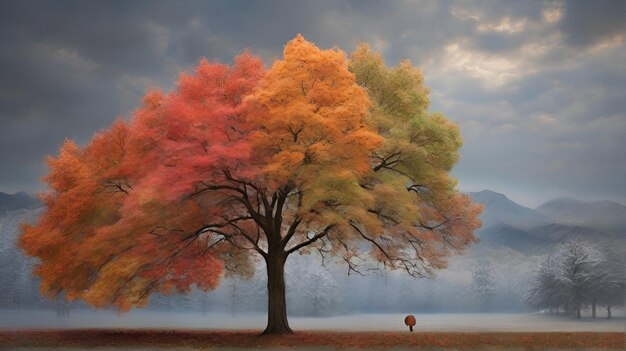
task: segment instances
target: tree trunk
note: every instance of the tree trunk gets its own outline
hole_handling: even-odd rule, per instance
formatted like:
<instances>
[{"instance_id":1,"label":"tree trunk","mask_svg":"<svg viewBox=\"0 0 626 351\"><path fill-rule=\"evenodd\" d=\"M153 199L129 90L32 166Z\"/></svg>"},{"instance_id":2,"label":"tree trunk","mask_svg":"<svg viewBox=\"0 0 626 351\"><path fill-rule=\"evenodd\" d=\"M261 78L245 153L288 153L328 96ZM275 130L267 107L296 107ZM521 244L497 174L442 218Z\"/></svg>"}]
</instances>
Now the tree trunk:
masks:
<instances>
[{"instance_id":1,"label":"tree trunk","mask_svg":"<svg viewBox=\"0 0 626 351\"><path fill-rule=\"evenodd\" d=\"M596 319L596 301L595 297L592 301L592 318L595 319Z\"/></svg>"},{"instance_id":2,"label":"tree trunk","mask_svg":"<svg viewBox=\"0 0 626 351\"><path fill-rule=\"evenodd\" d=\"M612 317L611 310L611 306L609 305L607 305L607 319L611 319Z\"/></svg>"},{"instance_id":3,"label":"tree trunk","mask_svg":"<svg viewBox=\"0 0 626 351\"><path fill-rule=\"evenodd\" d=\"M285 287L284 271L284 267L287 255L283 252L270 252L266 259L268 282L268 317L267 326L263 334L291 334L293 332L289 326L287 318Z\"/></svg>"}]
</instances>

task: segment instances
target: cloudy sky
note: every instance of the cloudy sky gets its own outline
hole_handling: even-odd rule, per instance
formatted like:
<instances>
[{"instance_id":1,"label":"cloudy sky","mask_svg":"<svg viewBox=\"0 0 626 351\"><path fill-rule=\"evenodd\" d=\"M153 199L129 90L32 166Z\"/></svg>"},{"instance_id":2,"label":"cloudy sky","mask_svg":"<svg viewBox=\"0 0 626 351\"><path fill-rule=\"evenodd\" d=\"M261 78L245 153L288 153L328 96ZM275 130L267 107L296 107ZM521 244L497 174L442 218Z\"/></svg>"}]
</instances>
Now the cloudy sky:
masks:
<instances>
[{"instance_id":1,"label":"cloudy sky","mask_svg":"<svg viewBox=\"0 0 626 351\"><path fill-rule=\"evenodd\" d=\"M459 124L465 141L461 160L454 171L462 190L474 191L486 188L505 193L520 203L533 207L550 198L610 199L626 204L626 1L287 1L0 1L0 192L42 191L41 177L46 171L43 161L46 155L55 154L65 137L84 143L119 116L129 116L148 87L170 90L180 71L192 68L202 56L227 63L246 47L262 57L268 65L282 53L282 46L299 32L322 48L338 47L350 53L360 41L368 41L391 66L406 58L421 68L431 90L432 111L440 111Z\"/></svg>"}]
</instances>

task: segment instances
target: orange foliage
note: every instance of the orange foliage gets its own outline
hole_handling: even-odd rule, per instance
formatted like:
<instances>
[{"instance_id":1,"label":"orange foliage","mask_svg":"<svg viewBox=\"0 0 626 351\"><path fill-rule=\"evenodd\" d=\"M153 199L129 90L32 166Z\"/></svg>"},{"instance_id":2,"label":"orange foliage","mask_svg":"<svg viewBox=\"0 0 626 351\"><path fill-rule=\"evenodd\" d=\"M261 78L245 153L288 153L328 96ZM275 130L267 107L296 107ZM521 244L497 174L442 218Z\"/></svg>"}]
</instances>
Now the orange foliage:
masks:
<instances>
[{"instance_id":1,"label":"orange foliage","mask_svg":"<svg viewBox=\"0 0 626 351\"><path fill-rule=\"evenodd\" d=\"M114 306L122 310L145 305L151 293L187 292L194 285L206 290L216 287L224 271L246 276L252 273L253 251L266 258L278 254L283 262L289 254L313 249L340 257L353 270L357 270L357 258L367 246L371 257L389 269L402 269L414 276L427 276L435 269L445 267L447 257L472 242L481 209L455 189L455 181L447 174L457 159L461 142L457 126L440 115L427 114L427 92L420 74L406 63L388 75L379 59L360 67L357 60L371 60L368 52L360 50L351 63L339 49L321 50L299 35L286 45L283 59L275 62L267 73L259 60L247 52L236 58L233 67L201 60L194 74L181 74L176 91L166 94L156 91L147 92L142 105L128 122L118 121L109 129L99 133L83 148L67 140L56 158L48 158L49 173L45 178L50 190L42 196L47 208L36 225L24 225L20 243L28 254L40 258L35 273L42 278L42 291L52 297L64 292L67 299L82 299L96 307ZM397 93L396 113L380 103L388 98L374 87ZM364 78L378 75L381 80L364 88ZM377 74L365 74L375 67Z\"/></svg>"}]
</instances>

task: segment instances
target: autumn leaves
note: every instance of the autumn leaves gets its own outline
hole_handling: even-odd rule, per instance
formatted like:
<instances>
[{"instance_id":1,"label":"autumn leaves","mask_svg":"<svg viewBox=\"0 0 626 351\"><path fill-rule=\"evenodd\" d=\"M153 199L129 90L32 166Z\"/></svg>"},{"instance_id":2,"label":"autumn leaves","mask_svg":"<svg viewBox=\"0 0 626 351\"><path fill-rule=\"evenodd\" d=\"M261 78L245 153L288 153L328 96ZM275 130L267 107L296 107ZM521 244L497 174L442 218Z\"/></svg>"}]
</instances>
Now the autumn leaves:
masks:
<instances>
[{"instance_id":1,"label":"autumn leaves","mask_svg":"<svg viewBox=\"0 0 626 351\"><path fill-rule=\"evenodd\" d=\"M379 55L362 46L348 59L339 49L321 50L299 35L285 46L284 57L265 71L260 60L247 52L237 57L232 67L202 60L193 75L183 75L172 93L150 92L128 122L119 121L81 148L67 141L57 158L49 158L48 191L44 196L47 209L35 226L24 226L21 244L28 254L41 258L36 272L42 279L42 291L53 296L63 292L70 298L80 298L97 307L115 306L123 310L146 304L151 293L187 292L194 285L206 290L216 287L225 269L232 274L249 275L256 256L265 259L270 276L280 275L275 286L269 286L271 321L273 305L277 308L270 332L287 332L282 266L290 253L312 250L346 263L351 271L359 271L365 256L387 268L401 269L414 276L428 276L436 269L445 267L447 257L473 241L480 208L459 192L448 173L457 160L461 141L458 127L441 115L428 112L428 92L420 72L405 61L393 69L385 66Z\"/></svg>"}]
</instances>

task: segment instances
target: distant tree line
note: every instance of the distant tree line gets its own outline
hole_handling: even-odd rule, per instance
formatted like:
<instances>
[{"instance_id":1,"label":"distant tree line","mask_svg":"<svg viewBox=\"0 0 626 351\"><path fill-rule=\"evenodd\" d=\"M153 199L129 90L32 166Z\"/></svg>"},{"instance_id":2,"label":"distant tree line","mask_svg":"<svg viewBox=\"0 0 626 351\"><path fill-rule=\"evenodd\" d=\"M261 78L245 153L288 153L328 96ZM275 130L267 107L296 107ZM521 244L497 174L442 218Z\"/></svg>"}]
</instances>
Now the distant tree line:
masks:
<instances>
[{"instance_id":1,"label":"distant tree line","mask_svg":"<svg viewBox=\"0 0 626 351\"><path fill-rule=\"evenodd\" d=\"M606 307L607 313L607 318L611 318L611 307L624 305L626 283L623 258L608 249L599 247L581 238L575 238L562 244L556 254L547 256L541 264L535 275L530 288L525 298L525 302L532 307L552 313L564 313L581 318L581 309L591 307L592 318L596 319L596 311L599 306Z\"/></svg>"}]
</instances>

